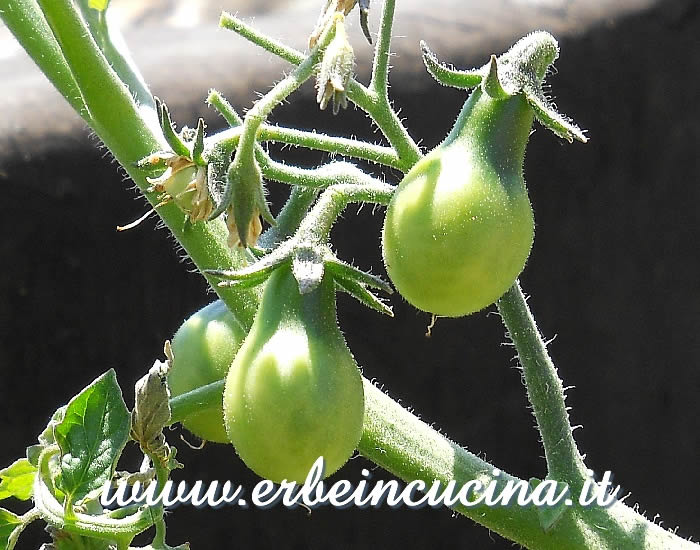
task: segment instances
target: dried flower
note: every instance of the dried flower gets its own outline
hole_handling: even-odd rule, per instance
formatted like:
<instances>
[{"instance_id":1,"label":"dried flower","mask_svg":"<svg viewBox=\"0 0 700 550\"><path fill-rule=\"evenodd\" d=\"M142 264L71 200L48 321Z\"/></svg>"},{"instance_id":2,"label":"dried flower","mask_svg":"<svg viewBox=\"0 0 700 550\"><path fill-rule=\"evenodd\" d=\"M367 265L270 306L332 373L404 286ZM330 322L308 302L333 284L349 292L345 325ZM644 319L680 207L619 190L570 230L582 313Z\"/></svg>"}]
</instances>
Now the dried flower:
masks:
<instances>
[{"instance_id":1,"label":"dried flower","mask_svg":"<svg viewBox=\"0 0 700 550\"><path fill-rule=\"evenodd\" d=\"M230 248L241 247L242 243L239 236L238 228L236 224L232 206L229 206L226 211L226 225L229 233L227 243ZM262 232L262 224L260 212L256 209L247 229L247 246L255 246L259 237Z\"/></svg>"},{"instance_id":2,"label":"dried flower","mask_svg":"<svg viewBox=\"0 0 700 550\"><path fill-rule=\"evenodd\" d=\"M175 202L183 211L187 212L191 221L195 222L207 219L213 210L213 203L210 197L207 182L207 166L197 166L190 158L170 153L158 153L146 159L145 163L156 164L164 161L167 169L157 178L146 178L151 185L149 192L159 192L164 194L161 204L171 201Z\"/></svg>"},{"instance_id":3,"label":"dried flower","mask_svg":"<svg viewBox=\"0 0 700 550\"><path fill-rule=\"evenodd\" d=\"M354 53L346 34L343 15L339 15L334 18L335 24L335 35L326 49L323 56L317 78L317 101L323 111L331 100L333 105L333 114L338 114L340 107L347 108L347 87L353 72L354 64Z\"/></svg>"}]
</instances>

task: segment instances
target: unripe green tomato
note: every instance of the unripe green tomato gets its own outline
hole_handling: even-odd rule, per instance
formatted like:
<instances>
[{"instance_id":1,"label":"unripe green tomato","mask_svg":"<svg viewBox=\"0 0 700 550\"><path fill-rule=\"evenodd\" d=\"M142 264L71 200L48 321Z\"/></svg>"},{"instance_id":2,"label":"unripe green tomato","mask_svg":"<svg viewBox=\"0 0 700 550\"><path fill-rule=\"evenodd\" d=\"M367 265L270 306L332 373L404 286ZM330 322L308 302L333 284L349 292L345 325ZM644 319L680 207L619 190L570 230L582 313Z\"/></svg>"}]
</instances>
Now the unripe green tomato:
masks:
<instances>
[{"instance_id":1,"label":"unripe green tomato","mask_svg":"<svg viewBox=\"0 0 700 550\"><path fill-rule=\"evenodd\" d=\"M239 455L246 465L262 477L278 482L285 480L303 483L310 469L319 456L325 457L325 477L338 470L351 456L361 437L364 413L364 394L360 372L336 324L334 281L328 277L312 292L302 296L289 267L281 267L267 281L261 305L249 334L237 355L229 372L224 391L224 418L229 437Z\"/></svg>"},{"instance_id":2,"label":"unripe green tomato","mask_svg":"<svg viewBox=\"0 0 700 550\"><path fill-rule=\"evenodd\" d=\"M225 378L245 334L225 304L219 300L208 305L194 314L183 323L174 336L171 343L174 358L168 377L171 394L174 397ZM188 430L204 440L228 444L228 438L223 422L222 407L204 409L186 418L182 423Z\"/></svg>"},{"instance_id":3,"label":"unripe green tomato","mask_svg":"<svg viewBox=\"0 0 700 550\"><path fill-rule=\"evenodd\" d=\"M425 156L406 174L388 207L382 235L383 255L388 275L401 295L416 308L442 316L457 317L478 311L493 303L508 290L523 269L533 243L534 223L532 210L522 176L522 164L525 146L532 122L532 112L525 100L518 96L501 101L493 100L477 89L467 102L455 129L445 142Z\"/></svg>"}]
</instances>

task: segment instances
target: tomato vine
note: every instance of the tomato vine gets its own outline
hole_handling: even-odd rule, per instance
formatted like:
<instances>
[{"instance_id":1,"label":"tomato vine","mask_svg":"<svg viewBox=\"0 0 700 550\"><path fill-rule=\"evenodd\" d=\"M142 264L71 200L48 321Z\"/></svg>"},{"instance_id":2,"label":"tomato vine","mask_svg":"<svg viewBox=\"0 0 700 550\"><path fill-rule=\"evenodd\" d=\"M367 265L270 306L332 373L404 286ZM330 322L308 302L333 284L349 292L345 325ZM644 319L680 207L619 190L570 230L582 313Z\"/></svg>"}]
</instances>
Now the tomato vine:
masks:
<instances>
[{"instance_id":1,"label":"tomato vine","mask_svg":"<svg viewBox=\"0 0 700 550\"><path fill-rule=\"evenodd\" d=\"M162 429L176 421L189 425L207 439L232 442L245 462L262 476L300 481L316 454L327 454L332 472L341 466L355 449L402 479L462 483L491 476L495 468L422 422L361 376L335 320L335 293L342 290L380 313L393 314L380 293L392 293L387 282L340 259L330 245L330 230L350 202L389 205L384 233L384 259L398 291L418 307L440 315L466 315L495 302L518 352L530 401L542 438L550 479L578 490L586 479L584 462L573 438L560 379L517 282L532 244L532 214L521 172L525 146L534 117L563 139L585 141L583 132L549 103L540 85L559 52L555 39L545 32L526 36L507 53L474 70L457 70L442 63L423 45L425 67L441 84L474 89L446 142L424 156L391 105L388 93L389 59L395 0L384 0L369 86L352 78L351 48L344 42L344 22L356 0L331 0L325 3L307 55L270 39L234 16L222 14L220 24L290 63L293 69L242 117L214 90L207 97L231 128L208 136L201 120L195 129L176 132L165 104L153 98L124 47L113 41L105 3L82 0L9 0L0 15L27 51L120 162L223 301L215 306L225 318L229 348L218 366L191 383L178 384L180 373L197 374L192 344L165 346L167 362L158 361L136 385L135 408L127 410L114 371L106 372L57 411L24 457L0 473L5 493L35 503L31 511L21 516L0 509L0 548L12 549L25 525L42 518L69 547L129 549L135 536L154 527L152 548L167 549L163 504L109 511L100 507L95 493L103 483L154 481L160 491L174 469L181 467ZM534 548L653 548L695 547L618 502L609 508L577 507L544 515L537 507L455 507L459 512L522 545ZM349 101L367 113L389 142L389 147L267 124L267 116L305 82L316 75L320 107L332 100L335 110ZM368 174L350 162L331 162L310 170L274 160L259 144L265 141L292 144L372 162L406 174L398 187ZM275 218L266 201L265 179L293 186L288 202ZM137 442L145 458L138 472L117 473L116 465L129 440ZM422 277L446 254L450 257L440 282ZM286 451L275 457L264 439L274 438ZM434 190L454 192L441 201L424 196ZM368 1L360 1L361 19L366 32ZM192 419L213 414L202 426ZM497 484L518 479L505 473ZM178 360L190 365L179 371Z\"/></svg>"}]
</instances>

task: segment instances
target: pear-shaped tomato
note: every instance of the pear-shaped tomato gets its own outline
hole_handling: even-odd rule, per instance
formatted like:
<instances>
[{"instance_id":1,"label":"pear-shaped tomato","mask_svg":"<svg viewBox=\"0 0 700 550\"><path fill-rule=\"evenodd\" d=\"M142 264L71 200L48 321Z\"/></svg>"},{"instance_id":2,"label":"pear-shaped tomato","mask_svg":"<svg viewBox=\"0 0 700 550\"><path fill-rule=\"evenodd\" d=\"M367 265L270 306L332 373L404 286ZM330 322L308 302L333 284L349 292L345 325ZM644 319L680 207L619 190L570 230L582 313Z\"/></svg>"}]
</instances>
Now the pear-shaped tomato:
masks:
<instances>
[{"instance_id":1,"label":"pear-shaped tomato","mask_svg":"<svg viewBox=\"0 0 700 550\"><path fill-rule=\"evenodd\" d=\"M320 455L324 458L326 476L338 470L351 456L361 437L364 413L364 394L360 372L337 326L335 308L335 282L327 275L315 290L302 295L289 266L276 269L267 282L261 304L250 332L236 356L227 378L224 393L224 418L228 435L240 457L258 475L276 482L285 480L303 483L310 469Z\"/></svg>"},{"instance_id":2,"label":"pear-shaped tomato","mask_svg":"<svg viewBox=\"0 0 700 550\"><path fill-rule=\"evenodd\" d=\"M532 109L522 94L496 100L477 88L468 99L453 130L446 140L422 159L406 174L388 207L382 236L383 256L388 274L400 294L417 308L437 315L455 317L478 311L496 301L513 283L523 269L531 248L534 232L533 214L522 176L524 153L533 118Z\"/></svg>"},{"instance_id":3,"label":"pear-shaped tomato","mask_svg":"<svg viewBox=\"0 0 700 550\"><path fill-rule=\"evenodd\" d=\"M208 305L194 314L182 324L172 339L173 362L168 378L171 395L174 397L225 378L237 351L245 336L244 332L224 303L219 300ZM205 409L186 418L181 423L190 431L202 439L227 444L228 438L223 423L222 407Z\"/></svg>"}]
</instances>

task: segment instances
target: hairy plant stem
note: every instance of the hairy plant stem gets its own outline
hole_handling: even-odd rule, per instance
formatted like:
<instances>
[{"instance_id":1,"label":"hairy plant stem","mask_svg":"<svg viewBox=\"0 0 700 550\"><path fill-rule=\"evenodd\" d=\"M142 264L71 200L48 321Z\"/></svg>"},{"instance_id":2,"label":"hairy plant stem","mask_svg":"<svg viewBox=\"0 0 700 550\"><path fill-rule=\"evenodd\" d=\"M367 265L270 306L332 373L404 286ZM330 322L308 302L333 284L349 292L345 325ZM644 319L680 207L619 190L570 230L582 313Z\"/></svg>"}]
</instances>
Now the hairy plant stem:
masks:
<instances>
[{"instance_id":1,"label":"hairy plant stem","mask_svg":"<svg viewBox=\"0 0 700 550\"><path fill-rule=\"evenodd\" d=\"M362 142L352 139L321 134L289 128L266 124L261 124L257 136L257 142L271 141L330 153L334 155L341 155L369 161L381 165L390 167L398 170L402 170L403 165L392 148ZM225 144L235 149L239 141L242 129L238 126L211 136L206 140L207 149L213 148L212 144Z\"/></svg>"},{"instance_id":2,"label":"hairy plant stem","mask_svg":"<svg viewBox=\"0 0 700 550\"><path fill-rule=\"evenodd\" d=\"M385 0L383 4L381 20L378 41L376 46L369 88L378 96L388 99L388 80L391 36L393 25L395 6L395 0Z\"/></svg>"},{"instance_id":3,"label":"hairy plant stem","mask_svg":"<svg viewBox=\"0 0 700 550\"><path fill-rule=\"evenodd\" d=\"M347 91L349 99L369 115L372 121L376 123L398 155L400 162L399 169L406 172L421 158L422 154L418 146L408 133L395 112L391 108L388 101L359 83L355 79L351 79ZM255 29L234 16L224 12L221 17L220 25L224 28L231 30L269 52L274 54L294 65L300 64L307 58L302 52L270 39ZM385 33L384 37L380 36L380 40L387 44L390 39L391 25L383 24L379 29ZM390 14L385 10L384 17Z\"/></svg>"},{"instance_id":4,"label":"hairy plant stem","mask_svg":"<svg viewBox=\"0 0 700 550\"><path fill-rule=\"evenodd\" d=\"M548 477L568 484L575 489L580 489L587 477L585 465L574 440L568 412L565 403L564 389L556 368L547 352L546 346L527 304L518 281L498 300L497 306L509 335L517 350L528 395L541 437L548 467Z\"/></svg>"},{"instance_id":5,"label":"hairy plant stem","mask_svg":"<svg viewBox=\"0 0 700 550\"><path fill-rule=\"evenodd\" d=\"M389 203L396 188L391 185L375 180L358 170L356 179L348 183L338 183L327 188L321 195L318 201L301 223L297 232L301 241L310 240L320 244L327 242L333 225L339 216L348 204L359 201L385 205Z\"/></svg>"},{"instance_id":6,"label":"hairy plant stem","mask_svg":"<svg viewBox=\"0 0 700 550\"><path fill-rule=\"evenodd\" d=\"M292 189L288 200L276 218L277 223L262 234L258 243L262 248L271 248L293 235L298 228L300 224L318 195L318 190L310 187L295 186Z\"/></svg>"},{"instance_id":7,"label":"hairy plant stem","mask_svg":"<svg viewBox=\"0 0 700 550\"><path fill-rule=\"evenodd\" d=\"M257 141L254 146L256 159L265 178L295 186L321 188L343 183L360 184L365 183L372 184L377 181L352 164L344 162L334 162L312 169L301 168L285 164L274 160L264 151ZM207 141L207 156L209 160L222 166L227 163L231 153L237 146L241 137L243 120L231 105L216 91L212 90L209 95L207 102L219 111L232 128L210 137ZM338 139L337 145L346 151L349 143L340 143L343 138L331 138L323 135L324 145L330 148L332 141ZM351 145L358 151L362 147ZM259 140L264 125L258 133ZM355 140L344 140L352 143Z\"/></svg>"},{"instance_id":8,"label":"hairy plant stem","mask_svg":"<svg viewBox=\"0 0 700 550\"><path fill-rule=\"evenodd\" d=\"M335 35L335 26L331 26L321 37L318 43L307 57L286 77L279 82L250 109L244 118L239 140L231 166L237 166L252 165L256 150L260 151L259 145L257 141L257 134L260 127L275 107L282 103L285 99L311 77L315 67L320 60L324 50ZM231 206L231 198L233 194L232 184L229 180L221 201L211 214L209 219L214 219ZM261 185L260 181L257 185Z\"/></svg>"}]
</instances>

